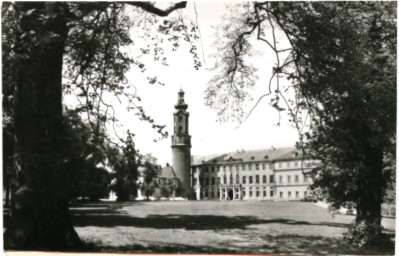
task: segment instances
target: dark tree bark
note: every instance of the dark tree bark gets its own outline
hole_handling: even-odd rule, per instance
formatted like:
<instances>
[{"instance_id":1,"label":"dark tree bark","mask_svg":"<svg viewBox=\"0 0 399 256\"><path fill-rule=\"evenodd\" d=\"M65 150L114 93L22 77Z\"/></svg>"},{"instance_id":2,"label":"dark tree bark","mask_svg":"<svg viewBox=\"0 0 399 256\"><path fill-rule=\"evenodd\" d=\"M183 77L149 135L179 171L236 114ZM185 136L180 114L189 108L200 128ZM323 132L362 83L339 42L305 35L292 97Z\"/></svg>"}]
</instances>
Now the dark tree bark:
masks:
<instances>
[{"instance_id":1,"label":"dark tree bark","mask_svg":"<svg viewBox=\"0 0 399 256\"><path fill-rule=\"evenodd\" d=\"M360 224L360 223L364 222L369 225L381 226L381 206L383 202L383 196L382 192L383 182L383 175L382 171L383 167L383 152L382 150L371 145L364 145L365 152L365 168L363 173L359 173L359 175L363 175L362 179L360 179L361 184L360 188L362 188L357 207L356 223Z\"/></svg>"},{"instance_id":2,"label":"dark tree bark","mask_svg":"<svg viewBox=\"0 0 399 256\"><path fill-rule=\"evenodd\" d=\"M48 21L44 23L39 21L39 16L34 14L24 17L21 23L22 33L29 33L34 30L40 41L34 42L28 42L22 39L17 48L22 56L26 56L16 71L16 83L14 113L15 136L18 190L16 191L9 224L4 235L5 249L32 250L66 250L75 248L79 245L80 241L73 227L69 214L67 188L63 178L66 174L63 156L64 130L62 120L62 69L64 46L68 31L62 3L21 3L17 4L18 10L22 12L34 9L41 10L49 16Z\"/></svg>"}]
</instances>

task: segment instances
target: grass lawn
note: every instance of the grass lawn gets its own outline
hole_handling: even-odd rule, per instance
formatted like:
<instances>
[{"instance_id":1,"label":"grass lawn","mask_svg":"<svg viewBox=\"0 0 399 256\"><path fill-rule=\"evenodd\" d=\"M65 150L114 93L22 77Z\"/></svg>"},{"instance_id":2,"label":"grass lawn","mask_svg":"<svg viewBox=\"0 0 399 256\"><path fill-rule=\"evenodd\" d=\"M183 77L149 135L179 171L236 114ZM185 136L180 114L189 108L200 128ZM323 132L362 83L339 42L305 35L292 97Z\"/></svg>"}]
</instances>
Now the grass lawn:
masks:
<instances>
[{"instance_id":1,"label":"grass lawn","mask_svg":"<svg viewBox=\"0 0 399 256\"><path fill-rule=\"evenodd\" d=\"M347 225L353 221L354 216L339 215L332 217L325 209L311 203L295 202L198 201L163 201L161 202L141 202L121 203L109 202L78 204L71 207L72 219L76 229L82 240L92 245L94 251L131 252L174 252L197 253L250 253L273 254L277 253L288 254L394 254L394 246L381 248L358 249L348 245L342 238L342 233L346 231ZM394 228L394 218L383 224L389 228ZM386 230L386 234L393 239L395 230Z\"/></svg>"}]
</instances>

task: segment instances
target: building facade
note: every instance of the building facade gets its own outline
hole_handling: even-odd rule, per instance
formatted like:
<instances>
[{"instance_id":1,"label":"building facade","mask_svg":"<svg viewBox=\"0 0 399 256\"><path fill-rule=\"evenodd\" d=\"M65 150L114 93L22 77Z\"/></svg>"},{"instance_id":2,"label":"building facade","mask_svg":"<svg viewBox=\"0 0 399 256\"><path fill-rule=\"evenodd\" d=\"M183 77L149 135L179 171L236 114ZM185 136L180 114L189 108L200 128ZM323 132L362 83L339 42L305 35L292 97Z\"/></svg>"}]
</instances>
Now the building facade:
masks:
<instances>
[{"instance_id":1,"label":"building facade","mask_svg":"<svg viewBox=\"0 0 399 256\"><path fill-rule=\"evenodd\" d=\"M172 166L168 165L160 170L158 176L154 180L155 189L153 194L153 198L172 197L178 197L187 199L208 200L302 200L312 195L309 186L311 182L309 175L311 161L303 159L302 153L293 147L287 148L274 148L262 150L240 151L224 154L202 157L191 157L191 137L189 133L189 114L187 110L188 106L184 100L184 90L179 90L178 95L178 100L175 106L172 141L171 140L172 156Z\"/></svg>"},{"instance_id":2,"label":"building facade","mask_svg":"<svg viewBox=\"0 0 399 256\"><path fill-rule=\"evenodd\" d=\"M232 200L302 200L312 195L309 187L311 180L308 174L310 167L311 161L303 159L301 152L292 147L290 148L273 148L266 150L259 150L243 151L207 157L193 157L192 174L192 185L195 191L197 200L209 199Z\"/></svg>"}]
</instances>

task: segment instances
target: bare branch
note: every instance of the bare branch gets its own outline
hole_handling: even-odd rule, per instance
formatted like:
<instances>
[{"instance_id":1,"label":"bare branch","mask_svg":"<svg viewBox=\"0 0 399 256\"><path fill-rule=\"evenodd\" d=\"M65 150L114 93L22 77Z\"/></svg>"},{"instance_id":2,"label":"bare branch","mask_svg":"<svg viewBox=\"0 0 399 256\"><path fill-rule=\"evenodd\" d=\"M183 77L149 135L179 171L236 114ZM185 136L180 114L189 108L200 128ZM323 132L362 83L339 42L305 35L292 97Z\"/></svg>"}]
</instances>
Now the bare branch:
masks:
<instances>
[{"instance_id":1,"label":"bare branch","mask_svg":"<svg viewBox=\"0 0 399 256\"><path fill-rule=\"evenodd\" d=\"M183 1L175 3L175 4L168 8L164 10L158 8L154 6L155 5L151 2L143 1L139 1L137 2L118 2L138 7L146 11L147 12L154 14L158 16L165 17L169 15L172 12L179 9L183 9L186 7L187 3L186 1Z\"/></svg>"}]
</instances>

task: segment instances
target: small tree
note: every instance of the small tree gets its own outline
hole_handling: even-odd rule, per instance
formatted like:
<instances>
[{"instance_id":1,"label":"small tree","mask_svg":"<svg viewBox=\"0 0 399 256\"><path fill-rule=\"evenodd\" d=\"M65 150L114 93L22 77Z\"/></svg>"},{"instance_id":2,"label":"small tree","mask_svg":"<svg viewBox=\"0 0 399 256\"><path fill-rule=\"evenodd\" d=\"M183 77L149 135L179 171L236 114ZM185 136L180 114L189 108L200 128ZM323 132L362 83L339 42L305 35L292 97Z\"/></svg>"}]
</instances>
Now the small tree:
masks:
<instances>
[{"instance_id":1,"label":"small tree","mask_svg":"<svg viewBox=\"0 0 399 256\"><path fill-rule=\"evenodd\" d=\"M142 157L136 149L133 140L133 134L129 132L127 138L124 142L125 144L122 148L122 153L116 157L116 159L111 160L114 171L113 178L114 176L114 184L112 184L111 189L116 193L118 201L126 201L130 200L135 195L137 190L138 168Z\"/></svg>"},{"instance_id":2,"label":"small tree","mask_svg":"<svg viewBox=\"0 0 399 256\"><path fill-rule=\"evenodd\" d=\"M149 201L149 197L154 193L155 189L158 185L154 179L157 177L159 169L157 165L156 164L156 158L150 157L147 154L146 158L147 158L143 166L143 183L141 189L145 196L146 196L146 200Z\"/></svg>"}]
</instances>

